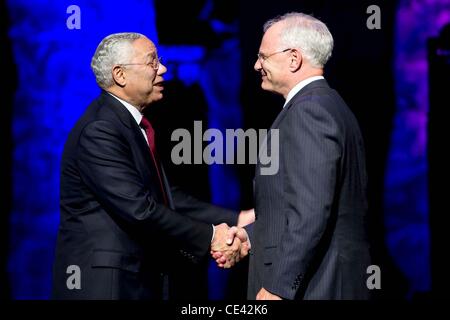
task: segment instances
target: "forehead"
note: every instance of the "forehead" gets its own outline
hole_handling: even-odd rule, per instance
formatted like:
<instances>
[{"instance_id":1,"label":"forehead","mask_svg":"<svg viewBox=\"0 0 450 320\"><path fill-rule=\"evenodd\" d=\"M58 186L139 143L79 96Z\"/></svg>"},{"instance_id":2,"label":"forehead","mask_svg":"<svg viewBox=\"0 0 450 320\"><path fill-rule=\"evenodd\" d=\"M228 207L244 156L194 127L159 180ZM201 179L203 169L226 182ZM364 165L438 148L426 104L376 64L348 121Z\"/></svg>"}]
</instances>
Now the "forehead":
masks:
<instances>
[{"instance_id":1,"label":"forehead","mask_svg":"<svg viewBox=\"0 0 450 320\"><path fill-rule=\"evenodd\" d=\"M277 46L281 37L282 32L283 22L281 21L272 25L264 34L261 43L261 49L271 49Z\"/></svg>"},{"instance_id":2,"label":"forehead","mask_svg":"<svg viewBox=\"0 0 450 320\"><path fill-rule=\"evenodd\" d=\"M141 37L133 42L133 47L137 56L141 56L154 55L156 52L156 48L153 42L148 39L149 38Z\"/></svg>"}]
</instances>

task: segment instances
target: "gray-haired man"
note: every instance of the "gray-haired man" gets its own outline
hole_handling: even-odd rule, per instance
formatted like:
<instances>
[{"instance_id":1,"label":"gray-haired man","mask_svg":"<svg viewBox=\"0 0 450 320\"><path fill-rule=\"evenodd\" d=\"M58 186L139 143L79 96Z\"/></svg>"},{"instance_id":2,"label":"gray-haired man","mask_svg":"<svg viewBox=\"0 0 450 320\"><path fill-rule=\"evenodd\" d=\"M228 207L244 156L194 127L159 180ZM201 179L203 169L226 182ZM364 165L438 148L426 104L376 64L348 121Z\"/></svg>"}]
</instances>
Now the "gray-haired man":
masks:
<instances>
[{"instance_id":1,"label":"gray-haired man","mask_svg":"<svg viewBox=\"0 0 450 320\"><path fill-rule=\"evenodd\" d=\"M108 36L99 44L91 63L98 84L103 90L100 96L92 102L70 133L64 149L61 167L60 205L61 213L54 268L53 297L59 299L162 299L164 274L176 273L176 266L172 263L176 255L183 255L187 260L195 261L206 255L211 250L225 250L232 263L247 254L248 246L236 239L232 247L226 244L225 234L229 225L238 224L238 214L194 199L178 190L170 188L156 153L154 134L151 124L141 112L153 102L163 97L163 75L167 69L159 60L155 44L144 36L136 33L121 33Z\"/></svg>"},{"instance_id":2,"label":"gray-haired man","mask_svg":"<svg viewBox=\"0 0 450 320\"><path fill-rule=\"evenodd\" d=\"M249 284L249 298L268 299L284 298L289 299L367 299L366 270L370 263L365 227L365 218L367 208L365 158L362 138L356 119L338 93L329 87L323 76L323 67L331 55L334 40L324 23L310 16L299 13L290 13L267 22L255 67L262 77L262 89L282 95L286 100L283 108L271 127L279 130L280 148L280 169L278 174L270 176L255 175L255 210L257 217L253 230L253 253L250 259Z\"/></svg>"},{"instance_id":3,"label":"gray-haired man","mask_svg":"<svg viewBox=\"0 0 450 320\"><path fill-rule=\"evenodd\" d=\"M370 263L369 250L366 237L365 222L367 208L365 159L363 141L357 121L338 93L329 87L323 76L325 65L332 53L333 39L325 24L310 16L300 13L290 13L271 20L265 24L263 36L254 68L261 74L263 89L283 96L286 100L282 110L270 128L279 130L279 172L274 175L261 175L258 163L255 173L255 208L256 218L250 238L252 245L249 268L248 299L364 299L368 297L368 290L366 286L366 270ZM219 253L214 256L222 263ZM271 146L269 133L267 147Z\"/></svg>"}]
</instances>

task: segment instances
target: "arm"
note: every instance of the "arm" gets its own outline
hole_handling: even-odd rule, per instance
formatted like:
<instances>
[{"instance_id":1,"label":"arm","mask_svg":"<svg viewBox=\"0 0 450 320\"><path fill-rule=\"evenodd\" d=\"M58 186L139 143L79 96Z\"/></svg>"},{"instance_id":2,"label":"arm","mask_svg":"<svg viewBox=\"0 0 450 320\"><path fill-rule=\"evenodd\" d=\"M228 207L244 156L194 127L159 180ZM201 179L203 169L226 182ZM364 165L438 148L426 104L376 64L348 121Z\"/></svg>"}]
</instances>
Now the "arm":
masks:
<instances>
[{"instance_id":1,"label":"arm","mask_svg":"<svg viewBox=\"0 0 450 320\"><path fill-rule=\"evenodd\" d=\"M237 225L239 227L249 227L255 220L255 212L253 207L252 209L246 210L242 210L239 215Z\"/></svg>"},{"instance_id":2,"label":"arm","mask_svg":"<svg viewBox=\"0 0 450 320\"><path fill-rule=\"evenodd\" d=\"M176 211L193 219L211 224L217 225L221 223L225 223L229 225L236 225L238 222L238 212L222 208L199 200L185 193L179 187L173 187L171 191L175 205Z\"/></svg>"},{"instance_id":3,"label":"arm","mask_svg":"<svg viewBox=\"0 0 450 320\"><path fill-rule=\"evenodd\" d=\"M85 127L80 137L77 153L77 162L82 180L94 195L96 199L109 214L125 221L146 235L155 230L162 233L175 240L179 245L180 249L187 251L199 258L205 255L209 250L213 231L210 224L196 221L181 215L156 202L151 195L149 187L143 184L142 177L133 165L132 153L129 144L114 125L113 123L105 121L94 121Z\"/></svg>"},{"instance_id":4,"label":"arm","mask_svg":"<svg viewBox=\"0 0 450 320\"><path fill-rule=\"evenodd\" d=\"M316 252L317 247L326 229L334 198L339 161L342 153L339 143L340 138L336 122L323 107L312 102L302 104L301 108L296 108L286 116L280 134L283 145L281 160L284 170L279 173L284 175L284 196L286 203L283 215L287 222L283 231L282 239L274 254L270 271L265 274L263 286L269 292L288 299L293 299Z\"/></svg>"},{"instance_id":5,"label":"arm","mask_svg":"<svg viewBox=\"0 0 450 320\"><path fill-rule=\"evenodd\" d=\"M251 248L251 244L247 233L245 229L240 227L232 226L225 234L222 243L225 243L222 245L217 245L213 244L211 247L211 255L216 261L219 267L228 268L233 266L243 258L248 255L248 253Z\"/></svg>"},{"instance_id":6,"label":"arm","mask_svg":"<svg viewBox=\"0 0 450 320\"><path fill-rule=\"evenodd\" d=\"M255 221L255 216L254 209L246 210L242 210L239 215L235 212L200 201L185 193L180 188L172 188L172 192L177 212L180 212L194 219L213 224L215 224L216 232L211 247L211 253L217 261L219 267L229 268L246 256L251 248L247 233L243 229L238 233L238 229L234 227L228 230L226 234L217 232L218 230L222 231L223 222L230 225L245 226ZM218 258L222 258L220 263Z\"/></svg>"}]
</instances>

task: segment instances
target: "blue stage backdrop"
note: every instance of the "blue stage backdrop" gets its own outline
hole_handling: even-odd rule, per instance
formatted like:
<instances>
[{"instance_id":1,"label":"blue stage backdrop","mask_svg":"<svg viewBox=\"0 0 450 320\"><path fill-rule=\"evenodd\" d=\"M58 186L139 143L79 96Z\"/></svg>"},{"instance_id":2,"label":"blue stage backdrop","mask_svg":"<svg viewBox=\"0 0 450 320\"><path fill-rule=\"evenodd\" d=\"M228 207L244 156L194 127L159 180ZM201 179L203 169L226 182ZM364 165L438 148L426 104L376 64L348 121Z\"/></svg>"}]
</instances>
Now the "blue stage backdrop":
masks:
<instances>
[{"instance_id":1,"label":"blue stage backdrop","mask_svg":"<svg viewBox=\"0 0 450 320\"><path fill-rule=\"evenodd\" d=\"M404 0L399 1L396 19L395 42L395 56L394 67L396 86L396 111L387 166L387 170L385 182L385 222L387 233L386 241L391 255L399 268L406 277L409 284L409 298L415 293L428 292L431 286L430 267L430 250L428 204L428 188L427 183L428 165L426 157L427 139L428 87L428 68L426 42L428 38L437 36L440 29L450 21L450 2L446 0Z\"/></svg>"},{"instance_id":2,"label":"blue stage backdrop","mask_svg":"<svg viewBox=\"0 0 450 320\"><path fill-rule=\"evenodd\" d=\"M208 127L220 129L225 138L225 129L233 129L242 128L242 118L241 114L242 110L240 105L241 69L241 62L239 42L236 37L223 42L220 47L211 51L203 64L204 70L200 79L200 83L205 95L208 106ZM240 203L240 183L234 167L228 165L214 164L209 167L209 179L211 188L212 202L218 205L230 208L239 209ZM218 288L227 288L228 270L219 269L216 265L214 261L212 261L209 268L209 279L215 281L209 281L209 298L213 300L220 300L224 298L226 290L218 290Z\"/></svg>"}]
</instances>

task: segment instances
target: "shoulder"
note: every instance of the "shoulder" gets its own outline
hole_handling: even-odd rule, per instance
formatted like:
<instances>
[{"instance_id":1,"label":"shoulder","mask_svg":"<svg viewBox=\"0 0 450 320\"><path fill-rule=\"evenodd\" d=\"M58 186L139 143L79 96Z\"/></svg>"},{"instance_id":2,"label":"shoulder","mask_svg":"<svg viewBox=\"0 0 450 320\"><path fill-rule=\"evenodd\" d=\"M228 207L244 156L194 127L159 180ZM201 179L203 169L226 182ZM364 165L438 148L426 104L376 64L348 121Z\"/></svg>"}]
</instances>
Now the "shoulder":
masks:
<instances>
[{"instance_id":1,"label":"shoulder","mask_svg":"<svg viewBox=\"0 0 450 320\"><path fill-rule=\"evenodd\" d=\"M83 140L112 138L119 138L122 136L125 127L110 106L106 105L101 98L97 98L90 104L82 116L77 122L72 130L71 135L77 142L81 142Z\"/></svg>"},{"instance_id":2,"label":"shoulder","mask_svg":"<svg viewBox=\"0 0 450 320\"><path fill-rule=\"evenodd\" d=\"M301 136L307 133L323 134L327 136L337 137L341 137L345 125L341 118L339 102L336 97L333 89L326 87L315 87L304 92L294 97L292 102L288 106L283 121L283 125L280 125L280 128L285 137L294 134Z\"/></svg>"},{"instance_id":3,"label":"shoulder","mask_svg":"<svg viewBox=\"0 0 450 320\"><path fill-rule=\"evenodd\" d=\"M120 127L129 121L130 115L127 114L128 112L122 104L107 93L103 92L100 96L93 100L79 120L77 124L81 130L88 126L96 126L101 127L103 123L103 125L110 125L114 127Z\"/></svg>"},{"instance_id":4,"label":"shoulder","mask_svg":"<svg viewBox=\"0 0 450 320\"><path fill-rule=\"evenodd\" d=\"M311 83L301 90L292 100L289 107L292 114L307 114L313 117L319 116L328 118L332 121L337 121L350 111L347 105L336 90L330 88L325 80L319 80Z\"/></svg>"}]
</instances>

